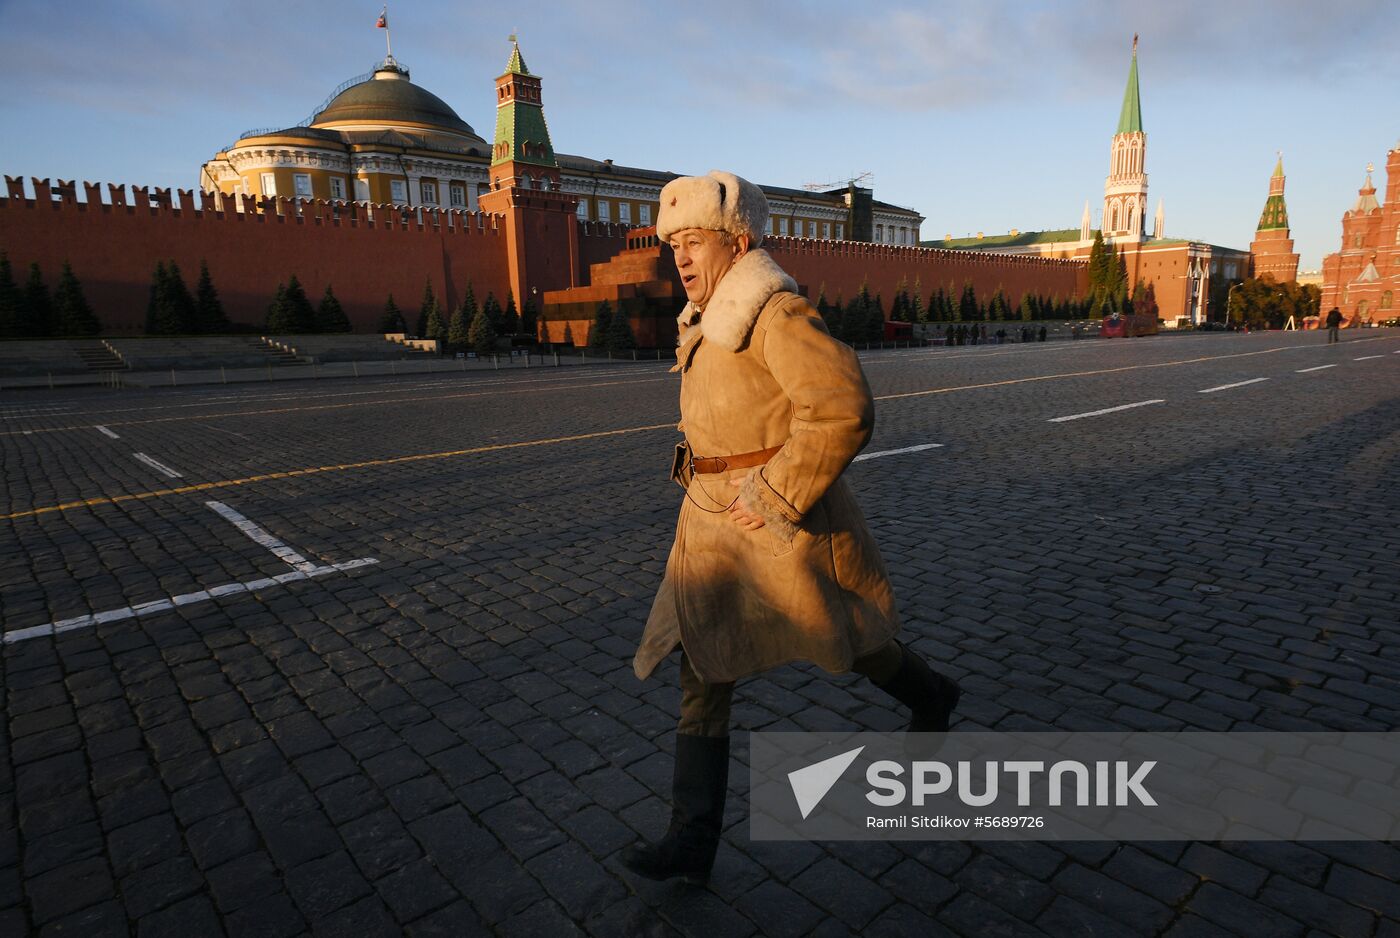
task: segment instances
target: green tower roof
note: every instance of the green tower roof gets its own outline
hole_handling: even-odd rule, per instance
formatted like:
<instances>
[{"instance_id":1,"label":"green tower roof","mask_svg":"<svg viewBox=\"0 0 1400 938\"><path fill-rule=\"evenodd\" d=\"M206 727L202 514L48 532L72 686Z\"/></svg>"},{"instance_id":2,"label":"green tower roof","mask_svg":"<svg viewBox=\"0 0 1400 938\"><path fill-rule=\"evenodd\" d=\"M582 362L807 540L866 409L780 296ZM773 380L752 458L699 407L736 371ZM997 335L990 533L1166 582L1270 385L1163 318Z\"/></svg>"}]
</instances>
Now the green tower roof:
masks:
<instances>
[{"instance_id":1,"label":"green tower roof","mask_svg":"<svg viewBox=\"0 0 1400 938\"><path fill-rule=\"evenodd\" d=\"M1137 37L1135 36L1129 74L1116 134L1135 133L1143 133L1137 62L1136 57Z\"/></svg>"},{"instance_id":2,"label":"green tower roof","mask_svg":"<svg viewBox=\"0 0 1400 938\"><path fill-rule=\"evenodd\" d=\"M520 96L512 94L507 103L498 105L494 141L492 166L509 161L554 168L558 166L552 146L543 110L536 94L535 100L522 100ZM505 74L528 77L528 82L518 78L509 81L538 88L539 79L531 74L526 67L517 44L513 44L513 49Z\"/></svg>"},{"instance_id":3,"label":"green tower roof","mask_svg":"<svg viewBox=\"0 0 1400 938\"><path fill-rule=\"evenodd\" d=\"M527 75L531 74L523 60L518 44L512 36L513 50L506 69L506 73Z\"/></svg>"},{"instance_id":4,"label":"green tower roof","mask_svg":"<svg viewBox=\"0 0 1400 938\"><path fill-rule=\"evenodd\" d=\"M1285 176L1280 153L1270 181L1270 192L1256 230L1260 231L1277 230L1287 230L1289 226L1286 205L1283 190Z\"/></svg>"},{"instance_id":5,"label":"green tower roof","mask_svg":"<svg viewBox=\"0 0 1400 938\"><path fill-rule=\"evenodd\" d=\"M1289 225L1285 200L1282 194L1268 196L1268 198L1257 227L1257 231L1288 229Z\"/></svg>"}]
</instances>

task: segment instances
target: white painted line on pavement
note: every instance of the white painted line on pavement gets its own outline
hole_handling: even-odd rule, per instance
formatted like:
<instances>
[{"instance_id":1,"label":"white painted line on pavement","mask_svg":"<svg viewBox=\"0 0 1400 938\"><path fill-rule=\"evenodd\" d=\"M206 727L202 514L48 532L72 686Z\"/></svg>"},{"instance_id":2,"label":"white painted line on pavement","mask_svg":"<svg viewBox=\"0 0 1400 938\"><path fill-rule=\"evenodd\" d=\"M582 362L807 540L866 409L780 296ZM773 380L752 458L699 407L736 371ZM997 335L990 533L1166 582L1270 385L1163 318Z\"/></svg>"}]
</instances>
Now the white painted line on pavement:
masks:
<instances>
[{"instance_id":1,"label":"white painted line on pavement","mask_svg":"<svg viewBox=\"0 0 1400 938\"><path fill-rule=\"evenodd\" d=\"M1337 364L1328 364L1297 370L1296 373L1305 373L1337 367Z\"/></svg>"},{"instance_id":2,"label":"white painted line on pavement","mask_svg":"<svg viewBox=\"0 0 1400 938\"><path fill-rule=\"evenodd\" d=\"M205 505L233 524L253 541L268 549L280 559L297 569L304 572L314 569L318 566L234 509L219 501L207 501Z\"/></svg>"},{"instance_id":3,"label":"white painted line on pavement","mask_svg":"<svg viewBox=\"0 0 1400 938\"><path fill-rule=\"evenodd\" d=\"M890 450L864 453L857 456L851 461L856 462L864 460L894 455L925 451L930 449L942 447L944 444L930 443Z\"/></svg>"},{"instance_id":4,"label":"white painted line on pavement","mask_svg":"<svg viewBox=\"0 0 1400 938\"><path fill-rule=\"evenodd\" d=\"M182 474L141 452L133 453L134 458L171 478L182 478Z\"/></svg>"},{"instance_id":5,"label":"white painted line on pavement","mask_svg":"<svg viewBox=\"0 0 1400 938\"><path fill-rule=\"evenodd\" d=\"M374 558L361 558L335 564L290 571L274 577L266 577L250 581L231 583L144 603L10 631L3 633L3 644L12 644L39 637L52 636L92 626L134 618L224 596L246 593L291 582L376 564L378 560Z\"/></svg>"},{"instance_id":6,"label":"white painted line on pavement","mask_svg":"<svg viewBox=\"0 0 1400 938\"><path fill-rule=\"evenodd\" d=\"M112 431L104 425L94 425L94 428L106 436L113 439L120 439L119 435Z\"/></svg>"},{"instance_id":7,"label":"white painted line on pavement","mask_svg":"<svg viewBox=\"0 0 1400 938\"><path fill-rule=\"evenodd\" d=\"M1362 361L1384 357L1381 355L1370 355L1366 356L1359 357L1352 359L1355 361Z\"/></svg>"},{"instance_id":8,"label":"white painted line on pavement","mask_svg":"<svg viewBox=\"0 0 1400 938\"><path fill-rule=\"evenodd\" d=\"M1165 403L1165 399L1153 399L1090 412L1053 418L1049 418L1048 422L1064 422L1102 415L1135 408L1155 404Z\"/></svg>"},{"instance_id":9,"label":"white painted line on pavement","mask_svg":"<svg viewBox=\"0 0 1400 938\"><path fill-rule=\"evenodd\" d=\"M1266 376L1248 380L1201 390L1197 393L1205 394L1249 385L1269 380Z\"/></svg>"}]
</instances>

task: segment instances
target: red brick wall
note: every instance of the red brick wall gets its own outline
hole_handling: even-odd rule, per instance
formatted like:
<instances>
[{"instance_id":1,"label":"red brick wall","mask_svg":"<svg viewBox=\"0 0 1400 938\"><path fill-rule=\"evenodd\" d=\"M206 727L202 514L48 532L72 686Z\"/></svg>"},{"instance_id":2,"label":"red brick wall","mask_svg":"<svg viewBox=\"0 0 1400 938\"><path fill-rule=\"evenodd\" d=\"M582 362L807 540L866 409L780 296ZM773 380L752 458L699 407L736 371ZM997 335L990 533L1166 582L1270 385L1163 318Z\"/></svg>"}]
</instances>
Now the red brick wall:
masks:
<instances>
[{"instance_id":1,"label":"red brick wall","mask_svg":"<svg viewBox=\"0 0 1400 938\"><path fill-rule=\"evenodd\" d=\"M1082 293L1087 285L1086 264L1077 261L1013 256L845 241L824 241L766 236L762 246L770 252L776 262L790 274L814 302L824 284L827 297L834 300L838 294L849 300L867 279L871 294L881 294L887 311L901 281L905 279L912 294L917 277L925 302L940 287L959 296L966 281L971 281L980 301L986 303L1000 287L1014 310L1025 292L1067 298Z\"/></svg>"},{"instance_id":2,"label":"red brick wall","mask_svg":"<svg viewBox=\"0 0 1400 938\"><path fill-rule=\"evenodd\" d=\"M405 226L397 209L376 206L372 222L358 205L337 220L327 203L302 203L300 218L290 200L278 200L278 214L259 214L247 198L247 213L235 212L233 198L226 199L227 212L214 211L210 198L199 211L191 194L182 190L175 208L164 190L164 205L150 208L147 190L135 189L133 205L125 205L125 187L109 187L111 199L103 205L99 186L85 185L87 202L78 201L69 182L60 201L50 199L48 180L34 180L42 199L27 198L21 179L7 177L9 197L0 201L0 249L7 253L18 281L23 282L31 262L38 262L51 289L65 260L71 263L107 333L138 332L143 328L151 275L157 260L176 260L191 291L197 281L201 259L206 261L227 313L235 322L261 323L277 286L295 273L315 304L329 282L358 333L375 330L386 298L391 293L413 327L426 280L449 309L458 303L470 280L479 302L491 290L504 303L508 282L506 247L493 217L468 213L424 211L422 226L415 219Z\"/></svg>"},{"instance_id":3,"label":"red brick wall","mask_svg":"<svg viewBox=\"0 0 1400 938\"><path fill-rule=\"evenodd\" d=\"M583 280L578 286L590 285L591 265L606 263L625 249L627 245L628 226L617 224L593 222L579 222L580 269Z\"/></svg>"}]
</instances>

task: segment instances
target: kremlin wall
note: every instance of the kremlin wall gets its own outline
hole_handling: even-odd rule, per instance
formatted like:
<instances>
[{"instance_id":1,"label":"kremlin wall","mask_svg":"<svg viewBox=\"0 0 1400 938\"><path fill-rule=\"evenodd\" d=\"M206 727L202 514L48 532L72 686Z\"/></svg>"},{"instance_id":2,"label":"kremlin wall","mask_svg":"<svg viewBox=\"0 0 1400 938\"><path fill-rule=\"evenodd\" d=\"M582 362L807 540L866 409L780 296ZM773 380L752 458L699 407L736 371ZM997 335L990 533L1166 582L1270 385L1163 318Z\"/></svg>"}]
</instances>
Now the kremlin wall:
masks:
<instances>
[{"instance_id":1,"label":"kremlin wall","mask_svg":"<svg viewBox=\"0 0 1400 938\"><path fill-rule=\"evenodd\" d=\"M415 310L426 281L449 308L459 303L469 282L479 299L489 291L502 300L511 289L507 215L412 208L406 218L400 206L277 199L263 211L255 197L108 185L77 184L6 176L6 198L0 201L0 241L17 271L36 261L46 273L70 262L110 333L138 333L143 326L151 273L158 260L175 260L190 280L205 261L231 320L260 323L276 287L295 272L313 299L330 283L357 332L374 331L389 293L404 310ZM911 290L917 279L925 293L970 281L984 298L1001 288L1015 304L1023 292L1069 297L1083 290L1085 271L1083 263L849 241L768 237L764 245L813 300L823 288L829 298L854 296L864 282L888 301L904 279ZM677 302L650 304L675 312L683 299L667 249L646 236L634 239L644 245L627 250L628 230L620 225L575 221L581 279L541 299L545 321L575 320L574 333L582 343L595 303L646 295L646 283L674 282L675 292L654 291L652 298L681 297ZM664 325L658 343L646 343L656 326L637 322L638 340L649 345L669 342ZM562 315L570 304L582 304L573 315ZM632 229L643 236L655 229Z\"/></svg>"}]
</instances>

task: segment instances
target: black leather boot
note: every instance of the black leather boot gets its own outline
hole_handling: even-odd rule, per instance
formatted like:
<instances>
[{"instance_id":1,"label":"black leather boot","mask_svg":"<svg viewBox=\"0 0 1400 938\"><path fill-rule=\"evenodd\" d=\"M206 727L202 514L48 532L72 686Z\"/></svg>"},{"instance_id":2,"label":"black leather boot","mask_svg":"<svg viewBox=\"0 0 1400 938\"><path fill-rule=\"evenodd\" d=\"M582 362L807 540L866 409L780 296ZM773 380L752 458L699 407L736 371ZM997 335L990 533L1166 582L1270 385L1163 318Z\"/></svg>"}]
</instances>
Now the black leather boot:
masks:
<instances>
[{"instance_id":1,"label":"black leather boot","mask_svg":"<svg viewBox=\"0 0 1400 938\"><path fill-rule=\"evenodd\" d=\"M621 860L628 869L648 879L659 880L681 877L688 883L702 884L707 881L713 864L722 828L729 764L729 737L706 737L677 733L673 784L673 812L668 830L659 842L635 844L624 851Z\"/></svg>"},{"instance_id":2,"label":"black leather boot","mask_svg":"<svg viewBox=\"0 0 1400 938\"><path fill-rule=\"evenodd\" d=\"M961 695L960 688L955 681L932 670L922 658L901 644L903 659L898 671L886 683L875 683L881 689L911 709L912 715L907 733L946 733L949 728L949 721Z\"/></svg>"}]
</instances>

